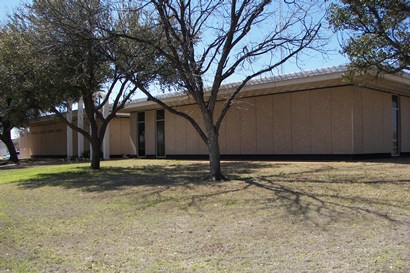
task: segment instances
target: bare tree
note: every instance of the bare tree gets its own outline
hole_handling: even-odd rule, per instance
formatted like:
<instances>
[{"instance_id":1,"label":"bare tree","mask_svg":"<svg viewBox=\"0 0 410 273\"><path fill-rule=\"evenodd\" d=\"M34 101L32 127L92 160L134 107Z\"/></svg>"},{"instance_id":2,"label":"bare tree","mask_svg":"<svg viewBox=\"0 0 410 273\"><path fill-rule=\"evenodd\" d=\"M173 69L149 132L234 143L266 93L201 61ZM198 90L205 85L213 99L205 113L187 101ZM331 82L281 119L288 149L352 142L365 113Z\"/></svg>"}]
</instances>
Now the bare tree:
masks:
<instances>
[{"instance_id":1,"label":"bare tree","mask_svg":"<svg viewBox=\"0 0 410 273\"><path fill-rule=\"evenodd\" d=\"M137 35L133 36L126 33L121 34L137 43L148 44L157 50L174 67L178 80L178 87L194 99L199 109L204 128L200 126L201 121L155 97L153 91L144 87L140 88L149 99L157 103L170 112L188 120L208 147L211 177L214 180L226 179L221 171L219 143L219 129L226 114L233 105L238 94L250 80L273 70L291 59L296 60L302 51L312 46L314 41L317 41L323 15L316 13L321 9L317 5L317 1L283 1L283 12L280 17L277 1L235 0L228 1L218 0L152 0L143 7L149 21L155 22L157 31L161 33L158 39L146 39ZM221 86L239 75L243 75L230 93L221 95ZM215 108L217 100L223 100L223 107L218 112Z\"/></svg>"}]
</instances>

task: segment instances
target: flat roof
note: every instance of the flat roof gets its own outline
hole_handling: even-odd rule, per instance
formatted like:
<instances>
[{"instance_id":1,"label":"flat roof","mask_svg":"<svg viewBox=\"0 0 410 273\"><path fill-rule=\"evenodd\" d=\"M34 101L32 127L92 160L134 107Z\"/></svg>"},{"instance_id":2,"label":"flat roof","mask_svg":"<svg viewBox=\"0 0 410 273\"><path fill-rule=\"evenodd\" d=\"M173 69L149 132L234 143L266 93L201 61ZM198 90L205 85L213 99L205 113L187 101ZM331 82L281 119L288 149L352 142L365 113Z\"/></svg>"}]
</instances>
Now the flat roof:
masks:
<instances>
[{"instance_id":1,"label":"flat roof","mask_svg":"<svg viewBox=\"0 0 410 273\"><path fill-rule=\"evenodd\" d=\"M348 82L343 76L348 70L348 66L342 65L289 73L275 76L265 77L250 80L244 87L237 96L237 98L252 97L252 96L292 92L322 88L330 87L351 85L365 87L377 90L396 93L404 95L410 96L410 74L406 73L399 75L391 75L385 74L378 77L372 76L366 76L356 77L353 82ZM183 91L171 92L155 96L170 106L177 106L195 103L193 98ZM121 112L126 113L162 108L158 104L145 98L143 98L129 101ZM220 100L222 100L240 85L241 81L231 83L223 84L218 95ZM209 96L211 88L205 88L205 96Z\"/></svg>"}]
</instances>

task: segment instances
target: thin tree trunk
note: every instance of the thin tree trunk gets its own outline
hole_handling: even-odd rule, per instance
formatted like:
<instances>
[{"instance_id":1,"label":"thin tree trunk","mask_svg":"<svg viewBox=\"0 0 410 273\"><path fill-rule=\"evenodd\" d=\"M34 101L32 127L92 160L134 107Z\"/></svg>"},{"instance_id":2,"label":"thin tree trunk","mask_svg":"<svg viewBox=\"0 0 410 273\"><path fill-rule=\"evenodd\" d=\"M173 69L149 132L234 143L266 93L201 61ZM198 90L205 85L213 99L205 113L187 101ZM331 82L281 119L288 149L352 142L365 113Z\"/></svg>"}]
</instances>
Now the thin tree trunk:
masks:
<instances>
[{"instance_id":1,"label":"thin tree trunk","mask_svg":"<svg viewBox=\"0 0 410 273\"><path fill-rule=\"evenodd\" d=\"M210 170L211 178L214 182L215 181L227 180L225 176L222 173L221 169L220 154L218 133L214 127L212 126L213 128L208 129L208 145L210 164Z\"/></svg>"},{"instance_id":2,"label":"thin tree trunk","mask_svg":"<svg viewBox=\"0 0 410 273\"><path fill-rule=\"evenodd\" d=\"M9 160L15 163L18 163L19 161L16 150L11 137L11 130L7 129L6 128L2 135L1 139L5 144L7 148L10 155L10 159Z\"/></svg>"},{"instance_id":3,"label":"thin tree trunk","mask_svg":"<svg viewBox=\"0 0 410 273\"><path fill-rule=\"evenodd\" d=\"M101 151L101 141L97 138L93 138L91 139L92 155L91 160L91 164L90 168L94 170L98 170L100 169Z\"/></svg>"}]
</instances>

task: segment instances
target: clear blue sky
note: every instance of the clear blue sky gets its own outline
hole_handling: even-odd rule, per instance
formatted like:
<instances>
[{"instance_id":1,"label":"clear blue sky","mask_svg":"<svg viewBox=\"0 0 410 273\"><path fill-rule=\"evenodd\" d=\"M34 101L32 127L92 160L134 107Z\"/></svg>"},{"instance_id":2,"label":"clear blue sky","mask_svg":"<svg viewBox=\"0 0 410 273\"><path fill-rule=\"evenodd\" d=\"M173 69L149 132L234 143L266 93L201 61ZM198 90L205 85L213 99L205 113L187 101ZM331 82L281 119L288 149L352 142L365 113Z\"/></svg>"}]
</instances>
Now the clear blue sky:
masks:
<instances>
[{"instance_id":1,"label":"clear blue sky","mask_svg":"<svg viewBox=\"0 0 410 273\"><path fill-rule=\"evenodd\" d=\"M0 17L2 21L6 18L7 13L10 12L15 8L21 3L31 2L32 1L24 0L0 0Z\"/></svg>"}]
</instances>

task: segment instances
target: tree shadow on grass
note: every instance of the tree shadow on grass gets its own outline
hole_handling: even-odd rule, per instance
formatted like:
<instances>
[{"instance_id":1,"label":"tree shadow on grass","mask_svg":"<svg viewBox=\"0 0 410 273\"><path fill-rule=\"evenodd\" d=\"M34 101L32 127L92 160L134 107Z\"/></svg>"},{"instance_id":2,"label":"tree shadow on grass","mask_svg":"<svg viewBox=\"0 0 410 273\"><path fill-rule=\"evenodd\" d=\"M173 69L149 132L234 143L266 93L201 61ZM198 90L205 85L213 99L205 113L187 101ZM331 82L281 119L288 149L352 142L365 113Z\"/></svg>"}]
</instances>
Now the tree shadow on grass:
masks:
<instances>
[{"instance_id":1,"label":"tree shadow on grass","mask_svg":"<svg viewBox=\"0 0 410 273\"><path fill-rule=\"evenodd\" d=\"M67 189L71 189L76 188L86 192L98 192L120 190L125 187L148 186L177 186L189 182L188 175L185 171L175 169L175 174L167 173L156 166L152 166L148 167L144 166L139 168L120 167L118 168L106 167L96 171L91 170L87 167L78 167L71 171L56 173L58 174L38 174L35 178L23 181L20 181L20 186L24 188L31 189L47 186L61 187ZM193 178L196 175L192 174Z\"/></svg>"},{"instance_id":2,"label":"tree shadow on grass","mask_svg":"<svg viewBox=\"0 0 410 273\"><path fill-rule=\"evenodd\" d=\"M43 187L60 187L64 189L78 189L84 192L96 192L123 191L122 194L134 194L133 191L127 191L126 189L133 188L144 187L144 190L139 192L137 202L140 209L145 209L161 203L172 201L182 202L186 203L182 209L195 208L200 212L202 200L220 195L246 190L251 185L244 185L235 188L222 186L223 182L208 181L208 163L193 163L191 164L172 164L168 165L154 164L142 166L128 167L104 167L97 171L91 170L87 167L77 167L71 170L65 172L45 174L39 174L34 178L17 182L22 189L35 189ZM260 164L255 164L248 162L239 164L229 163L226 165L235 169L237 173L249 173L254 169L264 167ZM177 188L181 191L174 196L171 194L164 194L168 189ZM208 190L198 190L197 186L210 186ZM184 189L190 190L188 194L181 196Z\"/></svg>"},{"instance_id":3,"label":"tree shadow on grass","mask_svg":"<svg viewBox=\"0 0 410 273\"><path fill-rule=\"evenodd\" d=\"M341 219L351 219L355 217L365 218L371 216L391 222L410 224L410 205L402 200L392 198L386 193L383 198L376 193L380 188L394 186L402 188L403 197L406 201L405 193L410 185L410 179L404 178L395 178L390 175L370 177L365 173L361 173L359 168L350 173L323 162L323 164L301 170L292 169L286 172L280 172L244 177L238 174L235 178L247 184L269 192L268 197L261 200L255 200L263 203L266 210L279 205L289 214L323 227Z\"/></svg>"},{"instance_id":4,"label":"tree shadow on grass","mask_svg":"<svg viewBox=\"0 0 410 273\"><path fill-rule=\"evenodd\" d=\"M141 201L150 200L146 206L168 201L184 201L187 207L195 207L199 209L204 199L234 192L245 192L251 188L269 191L260 196L253 196L254 200L245 199L242 201L259 203L258 209L272 209L276 207L281 207L289 214L323 227L341 219L349 219L372 216L391 222L397 222L409 221L398 215L402 214L409 210L405 203L401 203L395 200L368 197L364 194L349 195L343 192L343 187L359 187L363 186L372 187L383 185L391 185L406 184L410 181L405 179L393 180L386 178L375 181L369 180L364 181L342 177L335 177L330 181L318 180L319 176L325 177L335 169L331 166L323 165L314 168L286 173L276 172L292 163L238 162L224 162L223 167L227 174L233 174L230 178L244 183L231 188L228 182L211 182L205 179L208 174L208 163L203 163L137 166L133 167L105 167L98 171L93 171L85 167L78 167L72 170L55 174L40 174L35 178L18 182L19 186L25 189L33 189L46 186L61 187L67 189L79 189L86 192L100 192L122 190L128 187L150 187ZM166 190L179 187L190 189L186 196L162 196ZM206 191L196 191L200 185L209 185L212 190ZM261 174L257 171L269 168L269 173Z\"/></svg>"},{"instance_id":5,"label":"tree shadow on grass","mask_svg":"<svg viewBox=\"0 0 410 273\"><path fill-rule=\"evenodd\" d=\"M335 179L331 182L325 181L318 181L315 177L303 176L308 173L320 174L320 172L326 172L328 168L319 168L313 171L304 171L283 175L265 175L253 178L245 178L240 180L249 185L251 185L270 192L272 196L264 199L265 208L269 209L279 203L281 207L285 209L289 215L299 217L306 221L311 222L318 226L324 227L341 219L364 218L371 216L388 221L389 222L410 224L410 217L401 215L409 211L410 207L399 200L392 200L388 198L372 197L368 196L363 191L356 194L347 193L343 191L344 187L368 187L368 191L377 190L374 185L406 185L410 181L405 179L400 180L382 179L375 181L359 181L346 179L342 180ZM342 184L342 188L338 187Z\"/></svg>"},{"instance_id":6,"label":"tree shadow on grass","mask_svg":"<svg viewBox=\"0 0 410 273\"><path fill-rule=\"evenodd\" d=\"M77 188L87 192L99 192L116 190L120 190L126 187L149 186L165 186L169 187L182 186L191 187L197 185L217 185L220 183L207 180L208 174L208 165L205 163L193 163L191 164L150 165L130 167L104 167L99 170L92 170L87 167L76 167L75 169L64 172L47 174L39 174L34 178L26 180L20 181L19 184L22 188L31 189L47 186L56 186L68 189ZM267 164L247 162L229 162L224 165L229 171L234 171L238 175L251 173L256 169L265 168ZM282 165L278 164L278 168Z\"/></svg>"}]
</instances>

